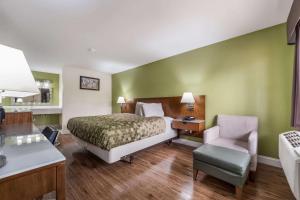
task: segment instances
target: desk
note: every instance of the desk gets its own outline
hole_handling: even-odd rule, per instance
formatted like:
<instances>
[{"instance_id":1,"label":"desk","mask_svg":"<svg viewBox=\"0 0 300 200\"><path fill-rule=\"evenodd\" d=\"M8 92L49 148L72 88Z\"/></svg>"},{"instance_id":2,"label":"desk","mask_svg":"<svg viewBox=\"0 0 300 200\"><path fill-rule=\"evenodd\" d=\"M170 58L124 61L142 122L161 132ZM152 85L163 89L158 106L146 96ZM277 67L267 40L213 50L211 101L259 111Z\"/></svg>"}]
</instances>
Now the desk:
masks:
<instances>
[{"instance_id":1,"label":"desk","mask_svg":"<svg viewBox=\"0 0 300 200\"><path fill-rule=\"evenodd\" d=\"M0 127L0 134L5 134L5 144L0 149L7 158L7 163L4 167L0 168L0 194L1 200L27 200L41 197L45 194L56 190L56 198L60 200L65 199L65 157L40 133L38 129L31 124L23 124L21 125L6 125Z\"/></svg>"}]
</instances>

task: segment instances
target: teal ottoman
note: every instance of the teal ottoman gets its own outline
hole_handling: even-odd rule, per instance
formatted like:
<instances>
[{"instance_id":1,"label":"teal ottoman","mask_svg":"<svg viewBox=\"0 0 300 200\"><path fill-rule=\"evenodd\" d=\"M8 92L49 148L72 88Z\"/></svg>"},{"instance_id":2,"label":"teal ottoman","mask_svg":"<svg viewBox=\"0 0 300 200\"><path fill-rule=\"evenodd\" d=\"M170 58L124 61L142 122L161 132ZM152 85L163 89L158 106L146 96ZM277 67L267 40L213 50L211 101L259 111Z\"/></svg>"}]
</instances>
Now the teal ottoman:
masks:
<instances>
[{"instance_id":1,"label":"teal ottoman","mask_svg":"<svg viewBox=\"0 0 300 200\"><path fill-rule=\"evenodd\" d=\"M195 181L197 177L198 170L200 170L207 174L217 178L234 185L236 188L236 193L237 199L241 199L243 186L248 177L249 172L250 160L251 158L249 154L231 149L226 148L207 144L205 144L193 151L193 177Z\"/></svg>"}]
</instances>

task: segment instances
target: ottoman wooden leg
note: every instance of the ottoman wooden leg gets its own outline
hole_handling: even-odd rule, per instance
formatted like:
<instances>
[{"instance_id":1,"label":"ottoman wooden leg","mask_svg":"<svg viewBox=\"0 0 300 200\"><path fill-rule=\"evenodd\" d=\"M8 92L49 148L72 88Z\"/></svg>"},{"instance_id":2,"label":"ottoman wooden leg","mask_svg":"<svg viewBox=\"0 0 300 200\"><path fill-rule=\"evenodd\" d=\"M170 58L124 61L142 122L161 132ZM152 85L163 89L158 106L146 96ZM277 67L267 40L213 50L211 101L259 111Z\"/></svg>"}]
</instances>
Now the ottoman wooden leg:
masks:
<instances>
[{"instance_id":1,"label":"ottoman wooden leg","mask_svg":"<svg viewBox=\"0 0 300 200\"><path fill-rule=\"evenodd\" d=\"M237 186L235 187L236 191L236 196L237 200L241 200L242 198L243 187Z\"/></svg>"},{"instance_id":2,"label":"ottoman wooden leg","mask_svg":"<svg viewBox=\"0 0 300 200\"><path fill-rule=\"evenodd\" d=\"M193 179L196 180L197 178L198 170L197 169L193 169Z\"/></svg>"},{"instance_id":3,"label":"ottoman wooden leg","mask_svg":"<svg viewBox=\"0 0 300 200\"><path fill-rule=\"evenodd\" d=\"M250 181L255 182L256 174L256 172L254 171L250 171L249 175L250 179Z\"/></svg>"}]
</instances>

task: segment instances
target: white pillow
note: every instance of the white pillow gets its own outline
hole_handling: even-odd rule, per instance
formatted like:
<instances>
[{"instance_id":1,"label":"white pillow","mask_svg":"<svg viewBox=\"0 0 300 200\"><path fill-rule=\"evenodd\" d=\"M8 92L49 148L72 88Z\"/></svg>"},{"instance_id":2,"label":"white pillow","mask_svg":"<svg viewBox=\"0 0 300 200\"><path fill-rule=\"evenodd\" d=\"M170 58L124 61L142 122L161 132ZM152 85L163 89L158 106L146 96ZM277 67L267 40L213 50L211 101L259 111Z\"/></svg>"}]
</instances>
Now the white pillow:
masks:
<instances>
[{"instance_id":1,"label":"white pillow","mask_svg":"<svg viewBox=\"0 0 300 200\"><path fill-rule=\"evenodd\" d=\"M144 116L143 107L141 106L145 103L141 102L137 102L136 105L135 110L135 114L140 116Z\"/></svg>"},{"instance_id":2,"label":"white pillow","mask_svg":"<svg viewBox=\"0 0 300 200\"><path fill-rule=\"evenodd\" d=\"M142 104L144 115L145 117L158 116L162 117L164 116L164 112L162 106L162 104L160 103L144 103Z\"/></svg>"}]
</instances>

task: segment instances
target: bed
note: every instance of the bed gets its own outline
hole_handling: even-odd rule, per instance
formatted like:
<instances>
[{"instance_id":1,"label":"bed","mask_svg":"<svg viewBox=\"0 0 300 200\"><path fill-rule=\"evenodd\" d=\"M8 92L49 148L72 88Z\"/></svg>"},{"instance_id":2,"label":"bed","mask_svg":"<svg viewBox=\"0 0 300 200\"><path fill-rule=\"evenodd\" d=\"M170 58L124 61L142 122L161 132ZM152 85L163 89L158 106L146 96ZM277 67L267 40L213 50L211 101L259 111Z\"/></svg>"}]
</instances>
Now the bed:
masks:
<instances>
[{"instance_id":1,"label":"bed","mask_svg":"<svg viewBox=\"0 0 300 200\"><path fill-rule=\"evenodd\" d=\"M172 121L174 116L181 117L176 113L181 111L180 97L166 97L162 98L136 99L132 102L127 102L127 111L122 110L123 113L100 116L76 117L69 120L67 127L79 144L89 151L108 163L112 163L129 158L130 163L131 161L131 155L136 152L152 146L166 141L170 141L177 136L177 131L171 128ZM141 115L137 109L138 103L143 101L148 102L145 104L160 104L160 111L156 112L152 112L152 108L149 110L152 116L139 116ZM205 100L204 96L198 96L203 98L198 101L196 97L196 103L195 110L188 114L201 118L197 115L205 113L204 107L200 113L197 106L203 107L205 104ZM154 116L157 112L158 116ZM183 115L187 113L180 113Z\"/></svg>"},{"instance_id":2,"label":"bed","mask_svg":"<svg viewBox=\"0 0 300 200\"><path fill-rule=\"evenodd\" d=\"M126 139L121 142L113 143L109 143L113 140L103 139L103 141L108 141L106 144L106 142L99 144L96 142L91 143L91 142L81 135L75 132L73 127L72 129L72 121L84 118L72 118L68 126L69 129L79 144L92 153L96 155L103 160L108 163L113 163L122 159L123 158L136 152L154 145L171 139L177 136L176 131L171 128L172 118L168 117L162 117L164 124L164 129L161 131L159 128L158 132L152 132L148 135L149 134L144 134L134 138L131 137L131 140ZM117 114L117 117L120 117L120 115L128 115L126 114ZM133 132L125 135L134 135ZM149 125L153 124L153 122L150 122ZM116 114L115 114L106 117L110 117ZM138 117L137 115L133 118ZM90 119L90 117L87 118Z\"/></svg>"}]
</instances>

